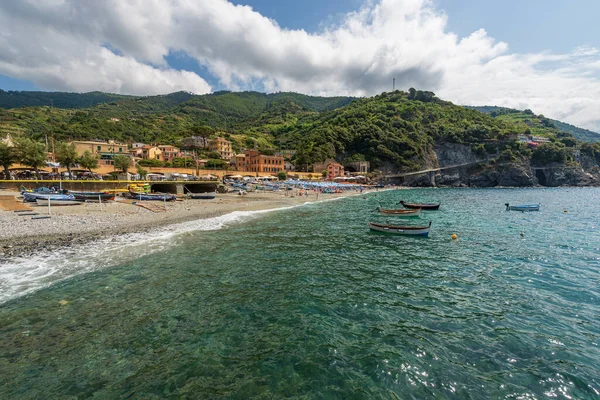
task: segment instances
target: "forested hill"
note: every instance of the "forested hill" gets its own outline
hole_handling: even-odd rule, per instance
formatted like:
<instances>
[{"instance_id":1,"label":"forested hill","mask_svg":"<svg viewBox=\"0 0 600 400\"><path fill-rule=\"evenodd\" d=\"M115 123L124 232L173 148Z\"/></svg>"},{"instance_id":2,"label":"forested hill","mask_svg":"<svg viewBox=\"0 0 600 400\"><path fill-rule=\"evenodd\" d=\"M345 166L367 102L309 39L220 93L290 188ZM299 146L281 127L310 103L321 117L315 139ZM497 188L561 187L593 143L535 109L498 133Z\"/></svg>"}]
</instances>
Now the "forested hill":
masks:
<instances>
[{"instance_id":1,"label":"forested hill","mask_svg":"<svg viewBox=\"0 0 600 400\"><path fill-rule=\"evenodd\" d=\"M119 95L100 92L78 93L54 92L30 91L5 91L0 88L0 108L6 109L24 107L53 106L53 107L70 109L91 107L98 104L127 99L132 96Z\"/></svg>"},{"instance_id":2,"label":"forested hill","mask_svg":"<svg viewBox=\"0 0 600 400\"><path fill-rule=\"evenodd\" d=\"M523 111L509 108L492 106L474 106L476 107L467 106L467 108L473 109L490 115L494 117L520 124L524 124L530 127L535 135L535 129L547 130L547 128L555 129L558 132L565 132L571 134L577 139L584 142L600 142L600 133L574 126L567 123L545 117L542 115L536 115L530 110Z\"/></svg>"},{"instance_id":3,"label":"forested hill","mask_svg":"<svg viewBox=\"0 0 600 400\"><path fill-rule=\"evenodd\" d=\"M359 99L348 97L316 97L293 93L221 92L200 96L181 92L158 96L115 98L107 102L84 108L77 108L40 106L0 109L0 137L9 132L14 137L26 136L43 142L49 135L60 141L91 139L180 145L182 138L194 135L223 136L231 140L235 151L251 148L262 150L292 149L297 151L295 164L305 165L331 158L342 160L368 160L374 168L384 167L388 170L409 171L432 165L435 159L434 147L448 143L463 144L479 156L487 158L502 156L506 160L538 156L538 160L551 160L561 162L572 160L573 148L580 143L551 120L528 111L521 112L495 108L484 113L439 99L433 93L412 89L407 92L397 91ZM533 152L514 140L518 134L533 134L548 137L552 142ZM581 147L582 152L600 158L600 145L591 147Z\"/></svg>"}]
</instances>

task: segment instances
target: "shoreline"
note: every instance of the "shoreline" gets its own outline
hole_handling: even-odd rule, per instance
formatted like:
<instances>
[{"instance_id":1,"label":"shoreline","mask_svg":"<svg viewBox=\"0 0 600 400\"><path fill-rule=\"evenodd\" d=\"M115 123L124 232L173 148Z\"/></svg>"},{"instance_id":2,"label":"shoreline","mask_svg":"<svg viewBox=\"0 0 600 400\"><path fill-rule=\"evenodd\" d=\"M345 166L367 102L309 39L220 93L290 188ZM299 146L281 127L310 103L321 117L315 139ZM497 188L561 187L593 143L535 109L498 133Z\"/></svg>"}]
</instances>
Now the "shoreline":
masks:
<instances>
[{"instance_id":1,"label":"shoreline","mask_svg":"<svg viewBox=\"0 0 600 400\"><path fill-rule=\"evenodd\" d=\"M126 201L118 201L102 204L90 203L74 206L53 207L51 211L51 218L33 220L27 216L20 216L16 212L0 210L0 231L2 235L0 242L0 263L6 262L12 259L30 256L41 250L50 251L71 246L89 243L102 239L133 233L143 233L185 222L213 218L239 211L261 211L272 210L360 195L359 191L339 194L317 194L310 192L308 196L285 196L284 193L270 192L258 193L252 192L244 196L230 193L218 195L215 200L196 200L186 199L182 201L167 202L167 212L155 213ZM33 206L34 212L38 212L42 215L49 215L46 206ZM0 191L0 194L20 195L16 192ZM365 195L376 191L372 190L361 193Z\"/></svg>"}]
</instances>

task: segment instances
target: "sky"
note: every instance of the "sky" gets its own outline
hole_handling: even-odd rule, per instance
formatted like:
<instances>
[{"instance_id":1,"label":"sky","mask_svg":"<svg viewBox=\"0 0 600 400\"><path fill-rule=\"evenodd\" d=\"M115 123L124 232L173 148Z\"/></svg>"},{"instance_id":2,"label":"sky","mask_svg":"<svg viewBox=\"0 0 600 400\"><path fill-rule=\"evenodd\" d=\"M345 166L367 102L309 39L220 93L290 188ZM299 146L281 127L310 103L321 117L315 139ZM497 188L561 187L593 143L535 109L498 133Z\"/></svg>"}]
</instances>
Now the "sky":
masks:
<instances>
[{"instance_id":1,"label":"sky","mask_svg":"<svg viewBox=\"0 0 600 400\"><path fill-rule=\"evenodd\" d=\"M50 90L80 92L95 91L140 95L162 94L182 90L200 94L221 90L291 91L324 96L342 95L369 96L392 89L392 79L396 78L396 88L406 90L410 87L433 91L441 98L463 105L493 105L525 109L600 132L600 25L597 21L600 10L599 0L513 0L495 1L473 0L61 0L0 1L0 88L7 90Z\"/></svg>"}]
</instances>

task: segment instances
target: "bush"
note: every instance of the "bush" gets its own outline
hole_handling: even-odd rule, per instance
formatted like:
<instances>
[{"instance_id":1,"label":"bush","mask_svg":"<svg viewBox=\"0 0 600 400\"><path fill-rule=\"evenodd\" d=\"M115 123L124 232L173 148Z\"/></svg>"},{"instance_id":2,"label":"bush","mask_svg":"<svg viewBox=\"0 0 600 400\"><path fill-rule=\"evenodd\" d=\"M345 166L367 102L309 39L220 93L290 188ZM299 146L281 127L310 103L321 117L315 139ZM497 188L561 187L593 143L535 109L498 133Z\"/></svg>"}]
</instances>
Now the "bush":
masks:
<instances>
[{"instance_id":1,"label":"bush","mask_svg":"<svg viewBox=\"0 0 600 400\"><path fill-rule=\"evenodd\" d=\"M287 173L284 171L279 171L277 175L278 179L278 180L283 181L287 179Z\"/></svg>"},{"instance_id":2,"label":"bush","mask_svg":"<svg viewBox=\"0 0 600 400\"><path fill-rule=\"evenodd\" d=\"M226 165L227 164L224 160L218 159L211 159L206 162L205 167L211 169L223 169Z\"/></svg>"},{"instance_id":3,"label":"bush","mask_svg":"<svg viewBox=\"0 0 600 400\"><path fill-rule=\"evenodd\" d=\"M539 164L564 163L572 160L572 156L567 148L556 143L544 143L534 149L532 156L532 160Z\"/></svg>"},{"instance_id":4,"label":"bush","mask_svg":"<svg viewBox=\"0 0 600 400\"><path fill-rule=\"evenodd\" d=\"M162 161L154 159L146 159L138 161L138 165L139 165L143 167L161 167L165 164Z\"/></svg>"}]
</instances>

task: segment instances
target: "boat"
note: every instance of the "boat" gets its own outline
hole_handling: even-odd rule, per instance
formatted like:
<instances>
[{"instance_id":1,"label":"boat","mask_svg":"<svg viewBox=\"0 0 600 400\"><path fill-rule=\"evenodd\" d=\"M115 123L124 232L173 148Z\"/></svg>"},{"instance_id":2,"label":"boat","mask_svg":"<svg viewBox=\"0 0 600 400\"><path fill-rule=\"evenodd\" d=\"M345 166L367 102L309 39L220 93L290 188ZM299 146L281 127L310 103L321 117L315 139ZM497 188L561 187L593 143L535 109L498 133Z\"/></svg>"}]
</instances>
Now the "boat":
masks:
<instances>
[{"instance_id":1,"label":"boat","mask_svg":"<svg viewBox=\"0 0 600 400\"><path fill-rule=\"evenodd\" d=\"M50 206L60 206L77 205L82 204L82 201L75 199L75 197L71 195L60 195L63 197L58 198L52 195L47 195L47 197L45 198L38 197L36 200L37 204L41 206L48 206L48 203L50 203Z\"/></svg>"},{"instance_id":2,"label":"boat","mask_svg":"<svg viewBox=\"0 0 600 400\"><path fill-rule=\"evenodd\" d=\"M401 204L405 207L410 209L414 209L419 208L423 210L438 210L441 204L441 203L408 203L402 200L398 203Z\"/></svg>"},{"instance_id":3,"label":"boat","mask_svg":"<svg viewBox=\"0 0 600 400\"><path fill-rule=\"evenodd\" d=\"M177 199L176 195L165 193L153 193L131 192L130 190L130 198L137 200L144 201L173 201Z\"/></svg>"},{"instance_id":4,"label":"boat","mask_svg":"<svg viewBox=\"0 0 600 400\"><path fill-rule=\"evenodd\" d=\"M379 212L383 214L396 216L403 217L418 217L420 214L421 209L383 209L380 205L377 209Z\"/></svg>"},{"instance_id":5,"label":"boat","mask_svg":"<svg viewBox=\"0 0 600 400\"><path fill-rule=\"evenodd\" d=\"M369 228L373 231L397 235L419 236L428 237L431 225L431 220L428 226L398 226L379 224L371 222L368 223Z\"/></svg>"},{"instance_id":6,"label":"boat","mask_svg":"<svg viewBox=\"0 0 600 400\"><path fill-rule=\"evenodd\" d=\"M528 204L516 205L512 206L508 203L505 203L506 209L506 211L519 211L524 212L535 211L539 211L540 207L540 204Z\"/></svg>"},{"instance_id":7,"label":"boat","mask_svg":"<svg viewBox=\"0 0 600 400\"><path fill-rule=\"evenodd\" d=\"M59 199L66 195L64 193L54 192L39 193L35 192L22 192L23 197L25 202L36 202L37 198L45 199L49 198L54 199Z\"/></svg>"},{"instance_id":8,"label":"boat","mask_svg":"<svg viewBox=\"0 0 600 400\"><path fill-rule=\"evenodd\" d=\"M107 201L112 201L115 197L115 193L103 192L87 192L73 191L69 191L69 194L73 195L77 200L92 202Z\"/></svg>"},{"instance_id":9,"label":"boat","mask_svg":"<svg viewBox=\"0 0 600 400\"><path fill-rule=\"evenodd\" d=\"M210 192L198 193L189 193L191 199L215 199L216 197L216 192L214 191Z\"/></svg>"}]
</instances>

